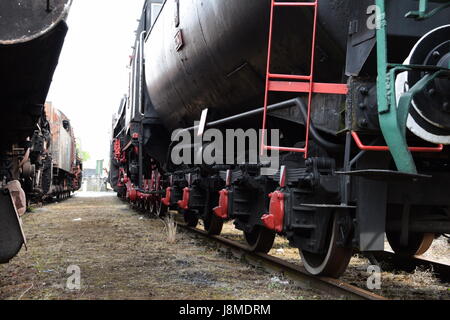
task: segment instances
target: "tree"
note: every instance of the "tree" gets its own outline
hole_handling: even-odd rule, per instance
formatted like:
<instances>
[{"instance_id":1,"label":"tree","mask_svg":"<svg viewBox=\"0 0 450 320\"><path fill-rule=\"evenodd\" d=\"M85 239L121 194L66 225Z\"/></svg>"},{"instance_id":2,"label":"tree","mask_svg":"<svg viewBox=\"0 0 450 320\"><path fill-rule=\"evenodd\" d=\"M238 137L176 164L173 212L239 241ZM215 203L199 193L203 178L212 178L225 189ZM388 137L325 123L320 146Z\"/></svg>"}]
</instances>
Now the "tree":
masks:
<instances>
[{"instance_id":1,"label":"tree","mask_svg":"<svg viewBox=\"0 0 450 320\"><path fill-rule=\"evenodd\" d=\"M82 161L83 162L87 162L91 157L89 153L89 152L81 150L81 147L79 143L77 141L76 148L78 156Z\"/></svg>"}]
</instances>

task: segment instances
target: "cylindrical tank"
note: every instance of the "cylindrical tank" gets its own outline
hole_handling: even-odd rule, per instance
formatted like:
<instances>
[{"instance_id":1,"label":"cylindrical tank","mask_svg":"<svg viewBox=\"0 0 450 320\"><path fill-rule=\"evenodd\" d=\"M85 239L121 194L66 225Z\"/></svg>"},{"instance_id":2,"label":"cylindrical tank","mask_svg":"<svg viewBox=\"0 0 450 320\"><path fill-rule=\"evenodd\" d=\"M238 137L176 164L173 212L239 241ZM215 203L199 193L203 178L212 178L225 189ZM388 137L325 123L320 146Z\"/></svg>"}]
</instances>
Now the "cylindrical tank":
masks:
<instances>
[{"instance_id":1,"label":"cylindrical tank","mask_svg":"<svg viewBox=\"0 0 450 320\"><path fill-rule=\"evenodd\" d=\"M145 75L149 96L156 111L166 126L170 129L192 126L193 121L199 120L202 109L209 108L208 120L213 120L246 111L245 108L260 107L263 103L266 69L270 6L271 0L166 0L159 16L147 36L145 47ZM346 75L355 75L376 78L375 25L370 27L375 21L375 0L318 0L318 27L315 54L314 82L346 83ZM313 11L311 7L275 7L271 73L309 75L310 69ZM388 50L389 62L402 64L421 35L448 22L448 18L443 11L435 17L418 23L405 17L406 12L418 10L418 0L391 0L386 2L388 22ZM319 99L313 99L313 123L315 106L339 114L339 99L332 108ZM276 93L271 95L271 103L289 99L292 95ZM435 9L439 4L432 2L428 5L430 10Z\"/></svg>"},{"instance_id":2,"label":"cylindrical tank","mask_svg":"<svg viewBox=\"0 0 450 320\"><path fill-rule=\"evenodd\" d=\"M149 95L156 111L163 120L166 126L172 129L192 125L193 121L198 120L202 109L210 108L209 116L211 120L232 114L243 112L242 107L256 107L262 105L264 92L270 9L270 0L185 0L181 1L167 0L147 39L145 47L145 74ZM309 74L312 33L313 8L275 8L274 33L272 55L272 72L279 73L305 75ZM351 1L339 0L320 0L319 5L319 19L316 55L316 81L331 82L341 82L343 78L348 24Z\"/></svg>"},{"instance_id":3,"label":"cylindrical tank","mask_svg":"<svg viewBox=\"0 0 450 320\"><path fill-rule=\"evenodd\" d=\"M2 0L0 5L0 114L2 121L0 140L1 146L24 140L32 134L37 120L41 116L46 98L68 28L65 22L72 0L56 0L46 1L24 0Z\"/></svg>"}]
</instances>

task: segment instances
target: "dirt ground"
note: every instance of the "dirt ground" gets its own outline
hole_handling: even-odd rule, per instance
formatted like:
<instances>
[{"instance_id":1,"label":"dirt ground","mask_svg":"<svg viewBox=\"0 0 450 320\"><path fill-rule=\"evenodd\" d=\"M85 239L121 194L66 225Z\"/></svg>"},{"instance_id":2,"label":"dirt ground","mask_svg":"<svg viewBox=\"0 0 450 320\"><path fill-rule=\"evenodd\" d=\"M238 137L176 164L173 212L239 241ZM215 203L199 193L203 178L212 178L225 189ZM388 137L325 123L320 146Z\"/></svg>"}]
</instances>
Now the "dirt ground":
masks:
<instances>
[{"instance_id":1,"label":"dirt ground","mask_svg":"<svg viewBox=\"0 0 450 320\"><path fill-rule=\"evenodd\" d=\"M413 273L409 273L399 270L393 270L392 266L384 265L382 261L380 264L382 271L385 269L390 270L381 273L381 289L372 291L380 295L393 299L415 299L450 300L450 283L443 283L436 277L431 269L416 269ZM344 281L367 290L367 280L370 274L366 271L371 264L368 259L356 253L351 260L347 270L341 278ZM277 236L273 247L269 254L283 259L296 264L302 265L298 249L289 246L289 242L285 239ZM441 237L435 240L429 250L423 257L429 259L441 262L445 264L450 264L450 246L446 238ZM240 231L235 229L232 223L227 223L224 227L222 235L228 238L245 243L244 237ZM385 246L386 251L390 249L389 245L386 241Z\"/></svg>"},{"instance_id":2,"label":"dirt ground","mask_svg":"<svg viewBox=\"0 0 450 320\"><path fill-rule=\"evenodd\" d=\"M23 250L8 264L0 266L0 299L173 299L177 300L232 299L324 299L331 298L317 292L301 289L291 284L280 276L272 275L241 262L211 247L203 240L190 233L178 230L176 244L168 244L165 226L161 220L147 218L134 211L114 196L80 194L64 202L51 204L42 208L35 209L24 217L24 226L28 239L28 251ZM67 283L74 283L71 266L80 270L81 290L68 290Z\"/></svg>"}]
</instances>

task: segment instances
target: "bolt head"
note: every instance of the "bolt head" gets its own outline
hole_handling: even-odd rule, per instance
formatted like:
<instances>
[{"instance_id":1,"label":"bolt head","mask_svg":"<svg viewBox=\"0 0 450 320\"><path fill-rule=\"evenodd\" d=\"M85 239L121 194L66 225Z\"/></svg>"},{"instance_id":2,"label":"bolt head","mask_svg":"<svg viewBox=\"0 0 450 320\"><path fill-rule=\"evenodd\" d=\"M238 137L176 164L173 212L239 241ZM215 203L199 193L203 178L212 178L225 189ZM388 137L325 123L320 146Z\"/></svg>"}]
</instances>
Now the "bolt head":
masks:
<instances>
[{"instance_id":1,"label":"bolt head","mask_svg":"<svg viewBox=\"0 0 450 320\"><path fill-rule=\"evenodd\" d=\"M367 119L362 119L360 120L359 121L359 126L365 128L368 126L368 122Z\"/></svg>"},{"instance_id":2,"label":"bolt head","mask_svg":"<svg viewBox=\"0 0 450 320\"><path fill-rule=\"evenodd\" d=\"M359 90L362 95L367 95L369 92L368 88L366 87L361 87Z\"/></svg>"}]
</instances>

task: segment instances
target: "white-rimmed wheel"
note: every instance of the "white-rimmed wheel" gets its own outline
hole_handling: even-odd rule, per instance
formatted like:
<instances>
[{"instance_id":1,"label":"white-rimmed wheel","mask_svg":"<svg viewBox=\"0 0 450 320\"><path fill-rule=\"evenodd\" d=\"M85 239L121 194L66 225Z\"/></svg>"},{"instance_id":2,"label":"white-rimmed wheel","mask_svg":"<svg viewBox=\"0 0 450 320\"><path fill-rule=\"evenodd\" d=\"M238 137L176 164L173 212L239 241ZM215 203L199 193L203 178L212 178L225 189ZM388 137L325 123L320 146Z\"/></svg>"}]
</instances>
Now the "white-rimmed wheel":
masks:
<instances>
[{"instance_id":1,"label":"white-rimmed wheel","mask_svg":"<svg viewBox=\"0 0 450 320\"><path fill-rule=\"evenodd\" d=\"M386 224L387 228L386 233L386 237L390 246L395 253L404 256L423 255L431 246L435 238L435 234L431 232L416 232L411 230L407 230L407 234L403 240L401 230L391 228L392 225L402 225L402 207L398 205L389 205L387 208L387 215ZM440 214L442 210L434 208L429 208L417 206L411 206L409 215L410 219L419 219L422 217L435 214L435 213Z\"/></svg>"},{"instance_id":2,"label":"white-rimmed wheel","mask_svg":"<svg viewBox=\"0 0 450 320\"><path fill-rule=\"evenodd\" d=\"M428 142L438 144L450 145L450 79L445 76L437 78L429 83L425 88L414 96L407 121L407 128L417 136ZM406 65L425 65L434 68L448 68L450 61L450 25L445 25L431 31L422 37L417 43L404 63ZM426 75L426 71L415 70L402 72L398 75L395 83L397 102L399 101L401 96L421 80Z\"/></svg>"},{"instance_id":3,"label":"white-rimmed wheel","mask_svg":"<svg viewBox=\"0 0 450 320\"><path fill-rule=\"evenodd\" d=\"M164 217L167 213L169 208L164 204L162 202L163 195L165 189L162 182L162 175L158 170L157 178L156 176L156 181L155 190L159 192L154 198L154 214L159 217Z\"/></svg>"},{"instance_id":4,"label":"white-rimmed wheel","mask_svg":"<svg viewBox=\"0 0 450 320\"><path fill-rule=\"evenodd\" d=\"M204 220L204 228L206 232L210 235L220 235L220 234L222 230L224 221L220 218L215 215L213 211L210 211Z\"/></svg>"},{"instance_id":5,"label":"white-rimmed wheel","mask_svg":"<svg viewBox=\"0 0 450 320\"><path fill-rule=\"evenodd\" d=\"M409 256L422 255L428 251L432 244L435 238L435 233L413 233L409 234L408 241L406 245L402 245L400 239L400 232L386 232L386 236L390 246L395 253L400 255Z\"/></svg>"},{"instance_id":6,"label":"white-rimmed wheel","mask_svg":"<svg viewBox=\"0 0 450 320\"><path fill-rule=\"evenodd\" d=\"M147 200L148 212L151 214L156 215L156 200L152 198L150 198Z\"/></svg>"},{"instance_id":7,"label":"white-rimmed wheel","mask_svg":"<svg viewBox=\"0 0 450 320\"><path fill-rule=\"evenodd\" d=\"M155 211L157 216L160 217L162 217L166 215L168 211L168 207L163 204L160 198L156 203Z\"/></svg>"},{"instance_id":8,"label":"white-rimmed wheel","mask_svg":"<svg viewBox=\"0 0 450 320\"><path fill-rule=\"evenodd\" d=\"M314 275L327 276L337 278L341 276L345 271L349 263L352 256L353 250L351 247L345 247L338 245L337 240L338 238L339 226L337 222L337 215L334 215L334 218L330 221L329 231L327 236L326 245L327 250L323 253L312 253L304 250L300 250L300 254L305 268L308 272Z\"/></svg>"},{"instance_id":9,"label":"white-rimmed wheel","mask_svg":"<svg viewBox=\"0 0 450 320\"><path fill-rule=\"evenodd\" d=\"M245 239L247 243L252 251L257 252L268 253L273 246L275 238L275 232L261 226L255 226L251 232L244 232Z\"/></svg>"},{"instance_id":10,"label":"white-rimmed wheel","mask_svg":"<svg viewBox=\"0 0 450 320\"><path fill-rule=\"evenodd\" d=\"M182 215L183 213L184 220L187 225L187 226L195 228L196 227L197 227L199 221L199 217L193 211L189 210L182 210Z\"/></svg>"}]
</instances>

